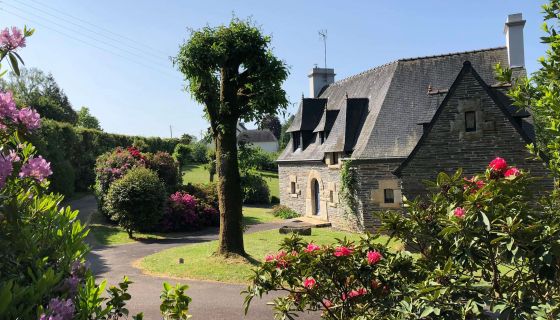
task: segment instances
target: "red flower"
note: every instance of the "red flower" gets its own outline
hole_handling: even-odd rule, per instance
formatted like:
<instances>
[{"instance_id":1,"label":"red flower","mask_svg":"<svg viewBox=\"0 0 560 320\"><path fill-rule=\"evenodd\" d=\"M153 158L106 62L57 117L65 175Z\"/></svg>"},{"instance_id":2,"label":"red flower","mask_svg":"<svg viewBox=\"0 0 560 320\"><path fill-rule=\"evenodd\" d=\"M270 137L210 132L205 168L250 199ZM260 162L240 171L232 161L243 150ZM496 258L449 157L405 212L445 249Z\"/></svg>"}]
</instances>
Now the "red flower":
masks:
<instances>
[{"instance_id":1,"label":"red flower","mask_svg":"<svg viewBox=\"0 0 560 320\"><path fill-rule=\"evenodd\" d=\"M335 249L334 255L337 257L349 256L350 255L353 253L353 249L348 247L342 246L340 246L336 248Z\"/></svg>"},{"instance_id":2,"label":"red flower","mask_svg":"<svg viewBox=\"0 0 560 320\"><path fill-rule=\"evenodd\" d=\"M343 293L341 298L344 302L347 298L353 298L361 296L367 294L367 290L364 288L360 288L356 290L352 290L348 295L348 296L344 293Z\"/></svg>"},{"instance_id":3,"label":"red flower","mask_svg":"<svg viewBox=\"0 0 560 320\"><path fill-rule=\"evenodd\" d=\"M461 207L457 207L456 209L455 207L454 213L453 213L455 217L459 218L463 218L465 214L465 210Z\"/></svg>"},{"instance_id":4,"label":"red flower","mask_svg":"<svg viewBox=\"0 0 560 320\"><path fill-rule=\"evenodd\" d=\"M327 299L323 299L323 304L327 309L331 307L332 307L333 303L329 300Z\"/></svg>"},{"instance_id":5,"label":"red flower","mask_svg":"<svg viewBox=\"0 0 560 320\"><path fill-rule=\"evenodd\" d=\"M520 175L522 173L515 167L511 167L505 172L504 176L507 178L508 178L512 179Z\"/></svg>"},{"instance_id":6,"label":"red flower","mask_svg":"<svg viewBox=\"0 0 560 320\"><path fill-rule=\"evenodd\" d=\"M502 172L506 170L507 168L507 162L503 158L497 157L495 159L490 162L489 167L494 171L498 172Z\"/></svg>"},{"instance_id":7,"label":"red flower","mask_svg":"<svg viewBox=\"0 0 560 320\"><path fill-rule=\"evenodd\" d=\"M304 252L309 253L319 250L320 250L320 247L317 245L313 243L309 243L305 249L304 248Z\"/></svg>"},{"instance_id":8,"label":"red flower","mask_svg":"<svg viewBox=\"0 0 560 320\"><path fill-rule=\"evenodd\" d=\"M379 262L383 257L381 253L377 251L369 251L368 250L367 255L368 264L373 265Z\"/></svg>"},{"instance_id":9,"label":"red flower","mask_svg":"<svg viewBox=\"0 0 560 320\"><path fill-rule=\"evenodd\" d=\"M265 262L275 261L273 260L275 260L275 256L270 254L269 254L265 256Z\"/></svg>"},{"instance_id":10,"label":"red flower","mask_svg":"<svg viewBox=\"0 0 560 320\"><path fill-rule=\"evenodd\" d=\"M309 277L305 279L303 283L303 286L308 289L312 289L314 288L316 284L316 280L314 278L310 277Z\"/></svg>"}]
</instances>

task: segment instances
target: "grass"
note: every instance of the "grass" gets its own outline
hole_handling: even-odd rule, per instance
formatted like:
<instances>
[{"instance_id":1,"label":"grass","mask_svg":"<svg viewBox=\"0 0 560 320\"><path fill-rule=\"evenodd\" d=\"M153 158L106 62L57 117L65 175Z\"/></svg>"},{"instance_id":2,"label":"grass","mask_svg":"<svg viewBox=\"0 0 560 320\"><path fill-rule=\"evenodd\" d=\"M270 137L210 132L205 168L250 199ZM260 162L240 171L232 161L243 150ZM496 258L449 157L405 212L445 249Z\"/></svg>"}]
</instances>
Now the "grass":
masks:
<instances>
[{"instance_id":1,"label":"grass","mask_svg":"<svg viewBox=\"0 0 560 320\"><path fill-rule=\"evenodd\" d=\"M109 224L99 212L96 212L92 217L90 224L90 233L100 245L110 246L131 243L138 241L170 238L174 238L187 235L187 233L134 233L135 239L130 239L125 231L117 225ZM252 225L265 223L278 222L282 220L273 216L269 208L259 207L244 207L243 209L244 221L245 225Z\"/></svg>"},{"instance_id":2,"label":"grass","mask_svg":"<svg viewBox=\"0 0 560 320\"><path fill-rule=\"evenodd\" d=\"M182 172L182 178L184 184L190 183L194 184L205 183L210 183L208 171L204 168L204 164L188 164L183 167ZM278 174L274 172L261 171L257 173L259 173L266 181L269 187L271 196L279 197L279 185Z\"/></svg>"},{"instance_id":3,"label":"grass","mask_svg":"<svg viewBox=\"0 0 560 320\"><path fill-rule=\"evenodd\" d=\"M217 241L182 246L162 251L144 258L137 263L140 268L151 274L191 279L207 280L231 283L248 283L248 279L252 274L252 270L266 254L277 252L279 245L286 235L279 234L277 229L244 235L245 248L250 257L249 259L239 258L226 260L213 254L217 247ZM312 236L304 236L305 241L312 241L320 245L334 243L336 238L347 238L351 240L358 240L361 235L352 233L320 228L312 230ZM384 243L388 238L382 237L377 240ZM184 258L184 264L178 264L179 258Z\"/></svg>"}]
</instances>

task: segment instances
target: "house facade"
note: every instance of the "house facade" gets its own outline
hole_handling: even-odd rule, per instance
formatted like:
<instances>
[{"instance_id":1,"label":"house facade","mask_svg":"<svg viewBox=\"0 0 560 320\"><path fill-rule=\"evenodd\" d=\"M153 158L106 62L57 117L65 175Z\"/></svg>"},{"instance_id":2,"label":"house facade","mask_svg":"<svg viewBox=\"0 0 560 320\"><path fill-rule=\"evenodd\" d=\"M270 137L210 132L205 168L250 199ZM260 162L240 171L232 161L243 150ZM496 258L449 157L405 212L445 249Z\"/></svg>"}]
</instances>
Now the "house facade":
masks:
<instances>
[{"instance_id":1,"label":"house facade","mask_svg":"<svg viewBox=\"0 0 560 320\"><path fill-rule=\"evenodd\" d=\"M496 83L493 69L498 63L511 68L515 76L524 75L523 28L525 22L520 14L509 16L505 28L507 46L495 48L408 59L400 59L339 81L334 81L334 69L314 68L310 74L310 98L303 98L290 128L291 140L278 159L281 203L304 215L331 222L337 228L355 230L375 228L376 222L374 211L402 208L403 197L410 199L426 194L422 181L434 179L439 171L452 172L462 167L467 175L481 172L494 157L499 156L537 176L547 176L542 163L532 160L525 146L535 138L530 114L512 106L506 94L511 85ZM351 211L341 196L341 172L344 162L354 175L355 202ZM541 183L546 186L551 182L544 178Z\"/></svg>"}]
</instances>

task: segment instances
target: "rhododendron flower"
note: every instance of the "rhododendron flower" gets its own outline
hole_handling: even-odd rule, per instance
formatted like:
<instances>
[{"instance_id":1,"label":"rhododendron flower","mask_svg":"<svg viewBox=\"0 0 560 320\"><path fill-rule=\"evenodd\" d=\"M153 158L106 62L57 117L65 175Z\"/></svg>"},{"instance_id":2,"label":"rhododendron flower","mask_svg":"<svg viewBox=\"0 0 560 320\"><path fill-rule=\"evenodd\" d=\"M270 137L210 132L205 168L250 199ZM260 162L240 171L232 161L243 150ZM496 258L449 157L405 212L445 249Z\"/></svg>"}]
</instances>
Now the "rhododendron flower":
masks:
<instances>
[{"instance_id":1,"label":"rhododendron flower","mask_svg":"<svg viewBox=\"0 0 560 320\"><path fill-rule=\"evenodd\" d=\"M320 250L320 247L312 242L307 245L307 246L304 250L304 252L310 253L315 251Z\"/></svg>"},{"instance_id":2,"label":"rhododendron flower","mask_svg":"<svg viewBox=\"0 0 560 320\"><path fill-rule=\"evenodd\" d=\"M333 303L328 299L323 299L323 303L324 307L329 308L333 306Z\"/></svg>"},{"instance_id":3,"label":"rhododendron flower","mask_svg":"<svg viewBox=\"0 0 560 320\"><path fill-rule=\"evenodd\" d=\"M13 121L17 121L18 120L19 110L17 109L15 101L14 101L12 92L0 92L0 118L5 119L7 118Z\"/></svg>"},{"instance_id":4,"label":"rhododendron flower","mask_svg":"<svg viewBox=\"0 0 560 320\"><path fill-rule=\"evenodd\" d=\"M7 157L0 156L0 188L4 188L7 178L12 174L13 170L13 165L11 159Z\"/></svg>"},{"instance_id":5,"label":"rhododendron flower","mask_svg":"<svg viewBox=\"0 0 560 320\"><path fill-rule=\"evenodd\" d=\"M19 156L15 150L10 150L8 155L7 158L8 159L13 162L17 162L21 160Z\"/></svg>"},{"instance_id":6,"label":"rhododendron flower","mask_svg":"<svg viewBox=\"0 0 560 320\"><path fill-rule=\"evenodd\" d=\"M471 189L471 193L476 193L477 191L485 186L485 182L482 180L474 180L477 178L473 177L469 178L471 179L464 178L464 181L468 183L463 186L464 191L465 190L468 190L469 188L474 187L472 191Z\"/></svg>"},{"instance_id":7,"label":"rhododendron flower","mask_svg":"<svg viewBox=\"0 0 560 320\"><path fill-rule=\"evenodd\" d=\"M59 298L52 298L47 308L48 317L45 313L41 315L40 320L72 320L75 312L75 307L71 299L63 300Z\"/></svg>"},{"instance_id":8,"label":"rhododendron flower","mask_svg":"<svg viewBox=\"0 0 560 320\"><path fill-rule=\"evenodd\" d=\"M40 114L33 109L31 108L24 108L19 111L18 118L19 122L25 125L25 127L29 130L34 130L39 128L41 124Z\"/></svg>"},{"instance_id":9,"label":"rhododendron flower","mask_svg":"<svg viewBox=\"0 0 560 320\"><path fill-rule=\"evenodd\" d=\"M347 296L344 292L341 297L341 298L344 302L345 301L348 299L349 299L361 296L367 294L367 290L364 288L360 288L356 290L352 290Z\"/></svg>"},{"instance_id":10,"label":"rhododendron flower","mask_svg":"<svg viewBox=\"0 0 560 320\"><path fill-rule=\"evenodd\" d=\"M456 207L453 213L455 217L459 218L463 218L465 214L465 210L461 207L457 207L457 209Z\"/></svg>"},{"instance_id":11,"label":"rhododendron flower","mask_svg":"<svg viewBox=\"0 0 560 320\"><path fill-rule=\"evenodd\" d=\"M286 252L282 250L283 251L278 252L275 258L275 259L277 262L277 268L283 269L288 267L289 263L285 259L287 255L287 253Z\"/></svg>"},{"instance_id":12,"label":"rhododendron flower","mask_svg":"<svg viewBox=\"0 0 560 320\"><path fill-rule=\"evenodd\" d=\"M510 167L504 174L505 178L513 179L514 178L520 175L522 173L515 167Z\"/></svg>"},{"instance_id":13,"label":"rhododendron flower","mask_svg":"<svg viewBox=\"0 0 560 320\"><path fill-rule=\"evenodd\" d=\"M498 172L502 172L506 170L507 168L507 162L503 158L497 157L495 159L490 162L489 167L494 171Z\"/></svg>"},{"instance_id":14,"label":"rhododendron flower","mask_svg":"<svg viewBox=\"0 0 560 320\"><path fill-rule=\"evenodd\" d=\"M303 286L308 289L312 289L314 288L316 284L316 280L314 278L310 277L309 277L305 279L303 283Z\"/></svg>"},{"instance_id":15,"label":"rhododendron flower","mask_svg":"<svg viewBox=\"0 0 560 320\"><path fill-rule=\"evenodd\" d=\"M0 46L5 50L14 50L18 48L25 47L25 38L21 30L16 27L12 27L10 35L10 29L6 28L0 32Z\"/></svg>"},{"instance_id":16,"label":"rhododendron flower","mask_svg":"<svg viewBox=\"0 0 560 320\"><path fill-rule=\"evenodd\" d=\"M340 247L336 247L335 250L334 255L337 257L349 256L350 255L353 253L353 249L348 247L342 246L338 246Z\"/></svg>"},{"instance_id":17,"label":"rhododendron flower","mask_svg":"<svg viewBox=\"0 0 560 320\"><path fill-rule=\"evenodd\" d=\"M275 260L275 256L273 255L269 254L265 256L265 262L270 262Z\"/></svg>"},{"instance_id":18,"label":"rhododendron flower","mask_svg":"<svg viewBox=\"0 0 560 320\"><path fill-rule=\"evenodd\" d=\"M373 265L379 262L383 257L381 253L377 251L369 251L368 250L367 255L368 264Z\"/></svg>"},{"instance_id":19,"label":"rhododendron flower","mask_svg":"<svg viewBox=\"0 0 560 320\"><path fill-rule=\"evenodd\" d=\"M23 165L19 174L19 176L23 178L27 177L31 177L35 179L40 182L41 182L47 177L53 173L50 167L50 162L48 162L40 156L36 158L32 157L29 158L28 162Z\"/></svg>"}]
</instances>

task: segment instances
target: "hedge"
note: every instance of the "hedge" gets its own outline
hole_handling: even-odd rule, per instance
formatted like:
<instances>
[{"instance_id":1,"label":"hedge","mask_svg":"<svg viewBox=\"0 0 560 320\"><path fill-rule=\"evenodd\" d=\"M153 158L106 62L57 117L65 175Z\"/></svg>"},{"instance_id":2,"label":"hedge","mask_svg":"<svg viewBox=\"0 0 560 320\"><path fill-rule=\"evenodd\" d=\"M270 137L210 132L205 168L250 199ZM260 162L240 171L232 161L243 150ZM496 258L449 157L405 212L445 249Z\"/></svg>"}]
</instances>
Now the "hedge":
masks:
<instances>
[{"instance_id":1,"label":"hedge","mask_svg":"<svg viewBox=\"0 0 560 320\"><path fill-rule=\"evenodd\" d=\"M130 146L135 142L142 141L146 147L146 152L154 152L162 151L173 153L175 146L181 141L178 139L132 136L108 133L94 129L78 128L66 123L45 119L40 129L36 131L34 135L30 137L31 142L35 145L41 155L50 161L53 171L51 182L51 190L69 196L76 192L88 191L95 181L94 169L96 157L119 146L124 147Z\"/></svg>"}]
</instances>

